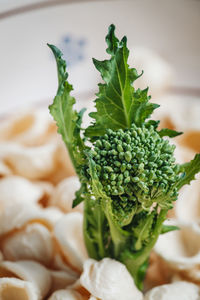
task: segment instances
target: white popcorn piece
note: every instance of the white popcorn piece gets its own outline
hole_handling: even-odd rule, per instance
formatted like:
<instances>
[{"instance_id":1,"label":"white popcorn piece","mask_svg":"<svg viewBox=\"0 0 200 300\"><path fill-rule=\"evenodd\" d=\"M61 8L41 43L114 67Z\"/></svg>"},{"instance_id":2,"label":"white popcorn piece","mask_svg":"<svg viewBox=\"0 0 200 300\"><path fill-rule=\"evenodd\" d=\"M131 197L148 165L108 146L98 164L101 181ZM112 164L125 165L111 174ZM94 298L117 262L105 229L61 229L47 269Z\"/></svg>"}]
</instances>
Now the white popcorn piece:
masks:
<instances>
[{"instance_id":1,"label":"white popcorn piece","mask_svg":"<svg viewBox=\"0 0 200 300\"><path fill-rule=\"evenodd\" d=\"M6 277L4 278L0 278L0 299L5 300L42 300L41 296L38 292L37 288L35 286L32 282L24 281L20 279L16 278L10 278Z\"/></svg>"},{"instance_id":2,"label":"white popcorn piece","mask_svg":"<svg viewBox=\"0 0 200 300\"><path fill-rule=\"evenodd\" d=\"M2 252L0 250L0 262L4 260L4 258Z\"/></svg>"},{"instance_id":3,"label":"white popcorn piece","mask_svg":"<svg viewBox=\"0 0 200 300\"><path fill-rule=\"evenodd\" d=\"M38 221L43 223L44 221L44 225L46 223L49 225L52 230L53 228L58 221L64 216L64 213L59 209L55 207L47 207L44 209L40 209L40 213L38 215Z\"/></svg>"},{"instance_id":4,"label":"white popcorn piece","mask_svg":"<svg viewBox=\"0 0 200 300\"><path fill-rule=\"evenodd\" d=\"M50 230L52 230L55 224L64 214L58 209L52 207L44 209L38 205L32 202L28 203L24 201L22 202L17 201L16 203L6 203L8 202L0 203L0 236L3 236L17 229L21 229L21 228L29 223L39 222L45 226Z\"/></svg>"},{"instance_id":5,"label":"white popcorn piece","mask_svg":"<svg viewBox=\"0 0 200 300\"><path fill-rule=\"evenodd\" d=\"M180 190L178 199L175 204L175 208L176 216L180 221L198 221L200 218L200 174L199 174L197 175L196 176L196 180L192 181L190 184L185 186Z\"/></svg>"},{"instance_id":6,"label":"white popcorn piece","mask_svg":"<svg viewBox=\"0 0 200 300\"><path fill-rule=\"evenodd\" d=\"M52 280L51 289L51 293L52 293L57 290L66 288L67 286L71 285L77 280L78 276L79 275L76 275L71 272L64 271L60 270L50 270L50 272Z\"/></svg>"},{"instance_id":7,"label":"white popcorn piece","mask_svg":"<svg viewBox=\"0 0 200 300\"><path fill-rule=\"evenodd\" d=\"M75 268L70 266L68 261L67 260L61 252L58 244L55 252L54 253L53 261L52 264L52 268L56 269L57 270L65 271L73 276L77 277L80 276L80 271L73 269Z\"/></svg>"},{"instance_id":8,"label":"white popcorn piece","mask_svg":"<svg viewBox=\"0 0 200 300\"><path fill-rule=\"evenodd\" d=\"M42 179L48 177L56 169L57 165L56 157L57 153L57 145L54 143L50 143L35 147L26 147L16 143L6 142L0 144L0 160L5 161L9 164L11 171L16 174L29 179L36 180Z\"/></svg>"},{"instance_id":9,"label":"white popcorn piece","mask_svg":"<svg viewBox=\"0 0 200 300\"><path fill-rule=\"evenodd\" d=\"M99 262L92 259L86 260L84 264L84 269L82 274L80 278L80 282L83 287L90 292L93 296L103 300L143 300L143 295L137 288L134 283L133 279L128 271L125 266L121 263L115 260L109 258L105 258Z\"/></svg>"},{"instance_id":10,"label":"white popcorn piece","mask_svg":"<svg viewBox=\"0 0 200 300\"><path fill-rule=\"evenodd\" d=\"M37 218L38 215L41 214L41 208L34 203L30 202L30 203L21 202L17 201L16 203L4 202L0 202L0 236L7 234L16 229L19 229L27 223L32 221Z\"/></svg>"},{"instance_id":11,"label":"white popcorn piece","mask_svg":"<svg viewBox=\"0 0 200 300\"><path fill-rule=\"evenodd\" d=\"M75 291L71 290L59 290L55 292L50 296L51 297L47 299L49 300L84 300L80 294Z\"/></svg>"},{"instance_id":12,"label":"white popcorn piece","mask_svg":"<svg viewBox=\"0 0 200 300\"><path fill-rule=\"evenodd\" d=\"M14 232L3 240L1 246L2 251L5 259L13 261L22 260L34 260L48 266L51 262L53 258L54 251L54 247L50 231L43 225L39 223L32 223L25 225L21 230Z\"/></svg>"},{"instance_id":13,"label":"white popcorn piece","mask_svg":"<svg viewBox=\"0 0 200 300\"><path fill-rule=\"evenodd\" d=\"M30 181L25 178L18 176L11 176L0 179L0 203L6 202L10 203L9 202L14 204L16 201L21 202L26 202L27 200L27 204L30 202L36 203L46 196L48 196L51 192L53 188L51 184L46 182L41 183L39 182L34 182L34 183Z\"/></svg>"},{"instance_id":14,"label":"white popcorn piece","mask_svg":"<svg viewBox=\"0 0 200 300\"><path fill-rule=\"evenodd\" d=\"M81 272L83 267L83 263L88 257L85 247L84 243L82 226L83 222L83 215L78 212L71 212L62 217L56 224L54 230L54 236L57 242L59 248L62 254L69 264L71 266L77 271Z\"/></svg>"},{"instance_id":15,"label":"white popcorn piece","mask_svg":"<svg viewBox=\"0 0 200 300\"><path fill-rule=\"evenodd\" d=\"M80 183L78 177L74 176L73 176L66 178L59 183L54 190L50 199L49 204L55 206L59 207L61 210L67 213L71 211L78 211L82 212L83 210L83 203L80 204L76 207L72 209L72 204L75 197L75 193L80 187Z\"/></svg>"},{"instance_id":16,"label":"white popcorn piece","mask_svg":"<svg viewBox=\"0 0 200 300\"><path fill-rule=\"evenodd\" d=\"M176 282L169 284L163 285L156 287L151 290L145 295L144 300L158 300L156 299L163 300L199 300L200 298L200 291L198 286L192 283L181 281L177 282Z\"/></svg>"},{"instance_id":17,"label":"white popcorn piece","mask_svg":"<svg viewBox=\"0 0 200 300\"><path fill-rule=\"evenodd\" d=\"M160 235L156 244L154 248L155 252L161 257L164 263L172 270L174 275L177 273L182 277L189 279L190 281L199 282L200 284L200 274L199 270L200 266L200 227L198 223L192 222L183 222L176 220L172 220L164 223L170 225L174 225L180 228L180 230L175 230L163 235Z\"/></svg>"},{"instance_id":18,"label":"white popcorn piece","mask_svg":"<svg viewBox=\"0 0 200 300\"><path fill-rule=\"evenodd\" d=\"M6 163L0 160L0 177L2 177L7 176L12 174L12 172L10 168L6 165Z\"/></svg>"},{"instance_id":19,"label":"white popcorn piece","mask_svg":"<svg viewBox=\"0 0 200 300\"><path fill-rule=\"evenodd\" d=\"M12 115L3 121L1 122L0 135L0 141L10 140L19 142L22 144L31 146L45 143L51 136L51 134L56 132L56 128L55 124L46 109L40 109L34 110L21 112L15 115Z\"/></svg>"},{"instance_id":20,"label":"white popcorn piece","mask_svg":"<svg viewBox=\"0 0 200 300\"><path fill-rule=\"evenodd\" d=\"M8 277L18 278L22 280L30 282L35 286L35 290L37 290L37 292L41 297L42 298L46 296L50 289L51 285L51 277L49 272L45 267L40 264L33 261L23 260L15 262L5 261L4 261L0 263L0 276L1 278Z\"/></svg>"}]
</instances>

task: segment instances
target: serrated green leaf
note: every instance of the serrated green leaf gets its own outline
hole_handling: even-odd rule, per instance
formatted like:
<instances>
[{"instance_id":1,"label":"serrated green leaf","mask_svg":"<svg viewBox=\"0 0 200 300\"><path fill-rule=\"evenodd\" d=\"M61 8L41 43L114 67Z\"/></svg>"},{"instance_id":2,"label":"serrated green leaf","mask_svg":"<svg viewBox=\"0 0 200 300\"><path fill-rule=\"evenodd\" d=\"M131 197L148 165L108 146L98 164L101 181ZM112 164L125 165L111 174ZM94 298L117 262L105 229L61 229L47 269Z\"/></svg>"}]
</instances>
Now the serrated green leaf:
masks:
<instances>
[{"instance_id":1,"label":"serrated green leaf","mask_svg":"<svg viewBox=\"0 0 200 300\"><path fill-rule=\"evenodd\" d=\"M195 175L200 172L200 154L196 154L194 158L194 159L189 162L182 165L181 164L180 171L185 175L180 177L182 178L177 182L177 188L179 189L186 184L190 184L191 181L195 179Z\"/></svg>"},{"instance_id":2,"label":"serrated green leaf","mask_svg":"<svg viewBox=\"0 0 200 300\"><path fill-rule=\"evenodd\" d=\"M141 126L144 123L147 118L149 118L154 110L160 106L158 104L150 103L149 101L151 97L149 96L148 95L148 88L147 88L143 90L137 89L133 94L133 100L130 109L130 114L132 121L133 124L134 122L137 126Z\"/></svg>"},{"instance_id":3,"label":"serrated green leaf","mask_svg":"<svg viewBox=\"0 0 200 300\"><path fill-rule=\"evenodd\" d=\"M62 52L58 48L53 45L48 45L53 53L56 60L57 65L58 79L58 89L52 105L49 106L50 112L56 122L58 128L58 132L61 134L62 138L66 145L72 161L77 172L78 173L79 166L84 162L84 157L83 153L84 145L82 140L80 136L80 128L82 120L82 117L84 110L82 110L78 113L74 110L75 98L70 95L70 94L73 89L72 84L71 86L67 80L68 74L66 71L66 62L62 58Z\"/></svg>"},{"instance_id":4,"label":"serrated green leaf","mask_svg":"<svg viewBox=\"0 0 200 300\"><path fill-rule=\"evenodd\" d=\"M136 69L129 67L128 62L129 51L127 47L127 40L124 36L120 42L115 35L115 28L113 24L109 28L108 35L106 36L106 40L108 47L106 51L111 55L110 60L99 61L93 58L93 62L96 68L100 73L105 83L99 83L99 91L97 94L97 99L95 100L97 112L90 113L90 117L96 121L86 129L86 135L90 137L100 136L104 134L108 128L113 130L129 128L132 123L140 125L150 116L154 109L159 106L156 104L148 103L150 98L147 94L148 89L135 91L132 83L143 74L138 75Z\"/></svg>"},{"instance_id":5,"label":"serrated green leaf","mask_svg":"<svg viewBox=\"0 0 200 300\"><path fill-rule=\"evenodd\" d=\"M165 128L163 130L162 128L159 132L158 130L158 133L160 136L161 137L167 136L172 138L180 135L184 133L182 132L177 132L177 131Z\"/></svg>"},{"instance_id":6,"label":"serrated green leaf","mask_svg":"<svg viewBox=\"0 0 200 300\"><path fill-rule=\"evenodd\" d=\"M160 122L160 120L150 120L146 122L146 127L153 126L155 130L156 130Z\"/></svg>"},{"instance_id":7,"label":"serrated green leaf","mask_svg":"<svg viewBox=\"0 0 200 300\"><path fill-rule=\"evenodd\" d=\"M177 226L171 225L166 225L164 224L162 225L161 234L164 234L172 231L179 230L181 229Z\"/></svg>"}]
</instances>

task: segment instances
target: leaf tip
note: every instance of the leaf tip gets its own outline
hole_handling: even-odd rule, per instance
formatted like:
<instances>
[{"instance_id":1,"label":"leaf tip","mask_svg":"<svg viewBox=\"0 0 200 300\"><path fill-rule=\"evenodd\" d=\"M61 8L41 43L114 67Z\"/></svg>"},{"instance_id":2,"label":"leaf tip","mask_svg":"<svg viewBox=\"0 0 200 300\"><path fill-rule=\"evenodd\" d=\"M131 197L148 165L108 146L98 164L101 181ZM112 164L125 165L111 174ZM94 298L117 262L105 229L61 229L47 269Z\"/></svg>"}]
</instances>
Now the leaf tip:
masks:
<instances>
[{"instance_id":1,"label":"leaf tip","mask_svg":"<svg viewBox=\"0 0 200 300\"><path fill-rule=\"evenodd\" d=\"M113 23L109 26L108 31L110 33L114 33L115 29L115 25Z\"/></svg>"}]
</instances>

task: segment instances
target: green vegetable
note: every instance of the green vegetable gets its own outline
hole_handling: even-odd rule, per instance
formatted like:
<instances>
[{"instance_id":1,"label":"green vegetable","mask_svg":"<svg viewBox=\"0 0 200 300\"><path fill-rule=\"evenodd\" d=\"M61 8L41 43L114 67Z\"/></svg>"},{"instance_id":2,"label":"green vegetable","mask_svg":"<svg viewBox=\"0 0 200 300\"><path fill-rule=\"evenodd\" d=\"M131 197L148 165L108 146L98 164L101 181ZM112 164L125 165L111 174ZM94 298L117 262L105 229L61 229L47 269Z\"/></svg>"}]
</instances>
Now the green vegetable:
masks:
<instances>
[{"instance_id":1,"label":"green vegetable","mask_svg":"<svg viewBox=\"0 0 200 300\"><path fill-rule=\"evenodd\" d=\"M105 39L108 45L107 52L110 56L109 60L100 61L93 59L94 65L101 74L104 83L99 84L99 90L95 102L97 111L90 114L94 122L85 130L81 128L83 110L78 113L74 109L75 100L70 94L72 87L67 81L66 64L62 59L62 54L54 45L49 45L54 54L57 64L59 84L57 94L53 103L50 107L50 111L57 123L58 129L67 147L76 171L81 183L81 189L77 191L73 206L84 200L84 222L83 226L85 242L89 256L98 260L106 256L114 258L124 263L134 279L137 286L141 289L143 280L148 266L148 259L151 251L157 240L159 235L177 229L177 227L163 225L168 211L173 207L173 203L177 198L179 189L184 185L189 183L200 170L200 154L197 154L191 162L181 165L176 164L174 154L175 146L169 143L165 136L174 137L182 133L167 129L157 130L159 121L149 120L151 114L159 105L149 102L148 89L140 90L135 90L133 86L134 81L140 76L134 68L130 68L127 62L129 53L126 43L126 36L120 42L115 35L115 28L112 24Z\"/></svg>"}]
</instances>

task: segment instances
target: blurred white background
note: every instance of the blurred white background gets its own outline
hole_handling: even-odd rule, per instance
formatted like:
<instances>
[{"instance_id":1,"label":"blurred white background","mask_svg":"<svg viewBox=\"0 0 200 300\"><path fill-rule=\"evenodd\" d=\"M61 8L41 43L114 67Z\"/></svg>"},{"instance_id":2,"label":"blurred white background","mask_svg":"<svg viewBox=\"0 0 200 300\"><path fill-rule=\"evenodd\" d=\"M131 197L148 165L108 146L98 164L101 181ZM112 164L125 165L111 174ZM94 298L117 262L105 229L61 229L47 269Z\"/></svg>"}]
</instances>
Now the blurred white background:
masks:
<instances>
[{"instance_id":1,"label":"blurred white background","mask_svg":"<svg viewBox=\"0 0 200 300\"><path fill-rule=\"evenodd\" d=\"M11 110L50 99L56 94L57 83L55 63L47 46L47 42L55 44L63 51L69 66L70 80L77 94L88 96L97 89L98 75L92 64L91 57L99 59L106 57L106 50L105 37L108 26L113 22L116 26L116 33L120 38L126 34L128 38L128 46L131 50L131 65L134 66L134 57L139 68L146 70L148 84L151 90L151 77L166 76L166 81L172 91L182 94L200 95L200 0L141 0L85 1L62 1L1 0L0 7L0 114ZM166 63L164 70L157 65L152 55L156 57ZM141 57L139 49L142 49L143 56Z\"/></svg>"}]
</instances>

